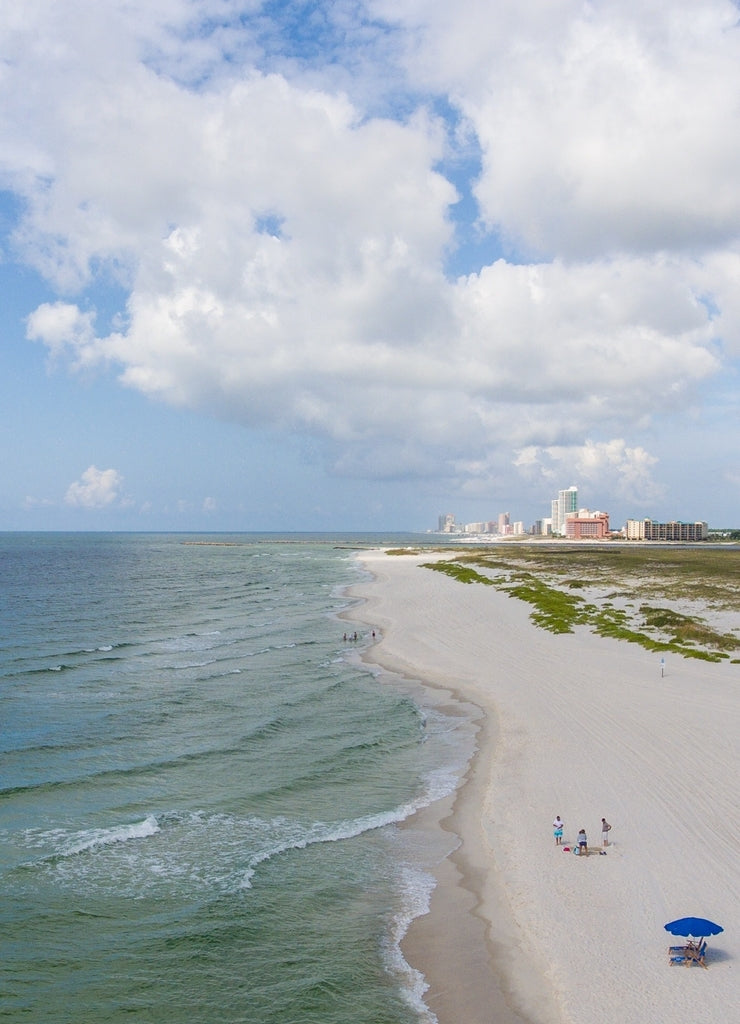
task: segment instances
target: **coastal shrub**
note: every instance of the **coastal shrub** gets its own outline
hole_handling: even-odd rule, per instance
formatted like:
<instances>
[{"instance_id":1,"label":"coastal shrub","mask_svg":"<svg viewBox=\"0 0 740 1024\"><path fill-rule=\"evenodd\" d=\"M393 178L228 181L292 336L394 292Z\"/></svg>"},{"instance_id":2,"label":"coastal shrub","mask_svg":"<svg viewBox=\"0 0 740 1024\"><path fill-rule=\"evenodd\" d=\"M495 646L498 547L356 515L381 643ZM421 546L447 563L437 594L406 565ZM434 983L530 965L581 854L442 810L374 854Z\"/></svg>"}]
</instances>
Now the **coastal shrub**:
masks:
<instances>
[{"instance_id":1,"label":"coastal shrub","mask_svg":"<svg viewBox=\"0 0 740 1024\"><path fill-rule=\"evenodd\" d=\"M468 583L481 583L487 585L494 585L493 580L479 573L475 570L469 567L453 562L438 562L434 563L422 563L422 567L445 573L461 582Z\"/></svg>"},{"instance_id":2,"label":"coastal shrub","mask_svg":"<svg viewBox=\"0 0 740 1024\"><path fill-rule=\"evenodd\" d=\"M623 640L640 645L648 650L657 651L667 651L673 649L671 644L664 642L660 642L612 621L599 621L594 624L596 635Z\"/></svg>"},{"instance_id":3,"label":"coastal shrub","mask_svg":"<svg viewBox=\"0 0 740 1024\"><path fill-rule=\"evenodd\" d=\"M740 641L731 635L719 633L709 627L700 619L694 619L666 608L655 608L642 604L640 611L647 626L673 633L671 642L679 645L690 644L698 644L720 650L737 650L740 646Z\"/></svg>"},{"instance_id":4,"label":"coastal shrub","mask_svg":"<svg viewBox=\"0 0 740 1024\"><path fill-rule=\"evenodd\" d=\"M533 606L532 619L537 625L556 633L573 632L575 625L583 625L600 635L638 644L650 651L669 652L688 658L719 662L740 648L740 637L718 632L702 619L646 603L646 599L683 602L689 597L705 607L740 612L740 598L736 581L740 578L740 550L629 545L614 548L573 544L541 545L534 543L514 546L496 545L495 550L450 551L450 561L427 565L467 583L480 582L499 589ZM590 593L588 603L573 591L594 587L603 592L601 597ZM740 664L740 658L734 658L732 664Z\"/></svg>"},{"instance_id":5,"label":"coastal shrub","mask_svg":"<svg viewBox=\"0 0 740 1024\"><path fill-rule=\"evenodd\" d=\"M695 650L688 648L680 647L676 650L685 657L714 662L719 662L730 657L724 652L710 652L702 650Z\"/></svg>"},{"instance_id":6,"label":"coastal shrub","mask_svg":"<svg viewBox=\"0 0 740 1024\"><path fill-rule=\"evenodd\" d=\"M535 610L530 617L539 625L555 633L572 633L574 625L584 622L587 618L582 614L583 598L566 594L537 580L531 579L527 582L504 587L508 593L535 606Z\"/></svg>"}]
</instances>

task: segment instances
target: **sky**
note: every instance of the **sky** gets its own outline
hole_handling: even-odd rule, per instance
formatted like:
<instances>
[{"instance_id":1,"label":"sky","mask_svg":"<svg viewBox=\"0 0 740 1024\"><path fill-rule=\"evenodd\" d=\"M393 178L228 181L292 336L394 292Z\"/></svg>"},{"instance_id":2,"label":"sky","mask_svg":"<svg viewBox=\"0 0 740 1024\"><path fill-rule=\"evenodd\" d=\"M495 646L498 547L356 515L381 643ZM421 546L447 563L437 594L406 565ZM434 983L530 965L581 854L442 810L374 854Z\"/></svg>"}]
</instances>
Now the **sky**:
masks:
<instances>
[{"instance_id":1,"label":"sky","mask_svg":"<svg viewBox=\"0 0 740 1024\"><path fill-rule=\"evenodd\" d=\"M0 27L0 530L427 530L447 511L463 522L495 519L501 511L526 524L547 516L558 490L576 485L582 506L609 512L613 528L632 518L706 520L712 527L740 526L740 8L727 0L283 0L27 0L2 10Z\"/></svg>"}]
</instances>

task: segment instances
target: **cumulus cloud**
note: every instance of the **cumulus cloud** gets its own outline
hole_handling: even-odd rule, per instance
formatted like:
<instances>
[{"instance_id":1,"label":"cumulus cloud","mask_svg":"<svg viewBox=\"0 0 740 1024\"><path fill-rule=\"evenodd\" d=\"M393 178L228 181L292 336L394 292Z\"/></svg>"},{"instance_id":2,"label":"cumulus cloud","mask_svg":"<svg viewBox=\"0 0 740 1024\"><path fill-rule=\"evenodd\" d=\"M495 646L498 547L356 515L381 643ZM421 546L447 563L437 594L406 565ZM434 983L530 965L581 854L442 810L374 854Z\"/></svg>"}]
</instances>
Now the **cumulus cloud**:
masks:
<instances>
[{"instance_id":1,"label":"cumulus cloud","mask_svg":"<svg viewBox=\"0 0 740 1024\"><path fill-rule=\"evenodd\" d=\"M614 487L648 495L655 459L635 439L656 415L677 415L740 350L740 142L734 98L740 85L740 35L730 0L642 4L635 1L511 0L492 6L484 0L380 0L356 5L358 32L332 38L332 62L287 58L267 29L261 3L223 4L216 32L211 0L65 5L64 17L51 0L31 0L1 28L3 49L15 55L4 66L3 179L26 204L14 238L17 253L58 288L61 301L43 304L28 317L27 334L78 368L114 369L124 384L158 400L254 426L312 434L325 440L335 472L382 476L444 476L461 484L486 479L505 462L524 475L534 462L545 474L558 465L613 481ZM508 256L452 280L445 272L460 191L443 169L454 166L461 124L480 148L480 173L468 184L478 204L479 223L504 241ZM97 284L102 274L124 286L129 297L117 331L97 330L94 311L74 294ZM369 70L369 54L384 56L400 114ZM337 91L337 65L358 71L351 93ZM440 96L458 114L456 125L431 112ZM339 3L328 16L340 23L350 8Z\"/></svg>"},{"instance_id":2,"label":"cumulus cloud","mask_svg":"<svg viewBox=\"0 0 740 1024\"><path fill-rule=\"evenodd\" d=\"M540 447L532 446L519 450L514 463L527 475L540 478L558 489L558 482L570 473L583 483L592 494L599 489L619 494L637 506L649 506L663 496L663 489L652 480L652 471L657 459L641 446L629 447L622 438L604 442L586 441L583 445Z\"/></svg>"},{"instance_id":3,"label":"cumulus cloud","mask_svg":"<svg viewBox=\"0 0 740 1024\"><path fill-rule=\"evenodd\" d=\"M740 192L730 184L740 171L740 146L735 98L740 82L738 12L733 0L707 0L699 10L692 0L646 4L640 0L606 0L597 4L571 0L503 0L493 11L487 0L463 0L453 6L438 0L428 2L377 0L376 9L408 29L407 64L411 75L454 99L480 142L483 166L475 188L484 221L502 230L519 249L583 260L607 252L644 252L737 245L740 218Z\"/></svg>"},{"instance_id":4,"label":"cumulus cloud","mask_svg":"<svg viewBox=\"0 0 740 1024\"><path fill-rule=\"evenodd\" d=\"M103 509L121 501L121 489L124 481L119 472L114 469L99 470L96 466L92 465L81 474L81 478L69 485L65 495L65 504L69 506L87 509Z\"/></svg>"},{"instance_id":5,"label":"cumulus cloud","mask_svg":"<svg viewBox=\"0 0 740 1024\"><path fill-rule=\"evenodd\" d=\"M58 359L68 356L73 367L79 371L89 364L94 365L98 363L97 351L99 343L95 335L95 313L81 311L75 304L61 302L43 303L28 316L26 323L26 336L31 340L44 342L52 357Z\"/></svg>"}]
</instances>

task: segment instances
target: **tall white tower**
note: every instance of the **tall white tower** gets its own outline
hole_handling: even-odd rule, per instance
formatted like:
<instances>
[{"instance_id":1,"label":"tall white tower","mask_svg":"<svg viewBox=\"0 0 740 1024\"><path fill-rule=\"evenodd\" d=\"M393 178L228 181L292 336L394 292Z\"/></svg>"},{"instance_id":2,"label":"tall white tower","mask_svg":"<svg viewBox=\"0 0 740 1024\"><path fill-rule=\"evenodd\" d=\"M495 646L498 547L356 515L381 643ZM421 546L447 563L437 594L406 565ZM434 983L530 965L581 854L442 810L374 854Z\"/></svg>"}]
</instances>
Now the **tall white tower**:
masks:
<instances>
[{"instance_id":1,"label":"tall white tower","mask_svg":"<svg viewBox=\"0 0 740 1024\"><path fill-rule=\"evenodd\" d=\"M553 521L553 531L561 535L565 535L565 523L567 515L578 511L578 490L576 486L572 486L565 490L560 490L558 494L557 505L557 531L555 521Z\"/></svg>"}]
</instances>

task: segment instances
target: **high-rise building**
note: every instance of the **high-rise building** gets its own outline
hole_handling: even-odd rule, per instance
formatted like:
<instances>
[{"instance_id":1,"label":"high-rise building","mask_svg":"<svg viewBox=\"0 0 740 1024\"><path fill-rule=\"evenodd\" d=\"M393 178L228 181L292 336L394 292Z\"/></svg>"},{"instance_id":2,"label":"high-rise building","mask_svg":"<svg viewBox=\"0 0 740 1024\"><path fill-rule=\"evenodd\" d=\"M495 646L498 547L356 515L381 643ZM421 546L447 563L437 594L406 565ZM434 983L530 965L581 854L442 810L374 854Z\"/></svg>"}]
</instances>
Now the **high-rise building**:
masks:
<instances>
[{"instance_id":1,"label":"high-rise building","mask_svg":"<svg viewBox=\"0 0 740 1024\"><path fill-rule=\"evenodd\" d=\"M569 489L558 491L558 498L552 501L552 533L558 535L564 535L566 516L578 512L578 488L572 485Z\"/></svg>"},{"instance_id":2,"label":"high-rise building","mask_svg":"<svg viewBox=\"0 0 740 1024\"><path fill-rule=\"evenodd\" d=\"M452 533L456 532L455 516L451 513L438 515L438 532L443 533Z\"/></svg>"}]
</instances>

